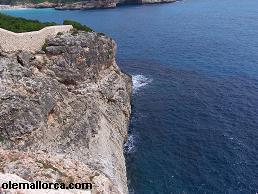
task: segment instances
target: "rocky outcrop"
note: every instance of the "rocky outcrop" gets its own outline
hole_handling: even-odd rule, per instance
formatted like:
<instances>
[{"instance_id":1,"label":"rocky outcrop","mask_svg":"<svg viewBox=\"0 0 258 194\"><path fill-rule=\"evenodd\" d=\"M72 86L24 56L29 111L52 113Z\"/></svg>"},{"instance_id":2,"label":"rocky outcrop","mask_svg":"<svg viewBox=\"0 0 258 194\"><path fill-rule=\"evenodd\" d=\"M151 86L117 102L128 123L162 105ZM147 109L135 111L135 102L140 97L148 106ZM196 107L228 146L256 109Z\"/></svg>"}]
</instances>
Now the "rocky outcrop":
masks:
<instances>
[{"instance_id":1,"label":"rocky outcrop","mask_svg":"<svg viewBox=\"0 0 258 194\"><path fill-rule=\"evenodd\" d=\"M123 152L123 145L127 137L127 130L131 111L130 106L131 84L131 77L121 72L115 61L115 54L116 46L113 40L97 33L74 32L56 35L47 39L44 50L36 53L25 52L9 53L0 52L0 172L14 174L30 182L38 180L44 181L75 182L93 182L93 193L119 193L123 194L128 193L125 163Z\"/></svg>"}]
</instances>

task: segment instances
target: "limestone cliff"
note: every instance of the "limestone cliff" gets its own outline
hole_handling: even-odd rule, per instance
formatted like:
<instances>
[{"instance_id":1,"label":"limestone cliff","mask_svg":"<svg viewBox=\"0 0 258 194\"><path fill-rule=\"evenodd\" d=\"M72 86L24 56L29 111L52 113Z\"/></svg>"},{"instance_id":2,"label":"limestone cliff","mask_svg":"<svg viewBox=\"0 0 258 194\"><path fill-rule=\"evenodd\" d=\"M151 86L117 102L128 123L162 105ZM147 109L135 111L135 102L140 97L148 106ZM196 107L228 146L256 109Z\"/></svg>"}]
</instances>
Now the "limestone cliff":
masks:
<instances>
[{"instance_id":1,"label":"limestone cliff","mask_svg":"<svg viewBox=\"0 0 258 194\"><path fill-rule=\"evenodd\" d=\"M0 58L0 173L14 174L30 182L38 180L49 182L93 182L93 193L117 193L124 194L128 193L125 163L123 152L123 145L127 137L127 131L131 110L130 103L131 89L131 77L120 71L115 61L115 54L116 46L113 40L105 36L95 33L75 32L56 35L47 39L42 51L34 53L27 52L7 53L1 52Z\"/></svg>"}]
</instances>

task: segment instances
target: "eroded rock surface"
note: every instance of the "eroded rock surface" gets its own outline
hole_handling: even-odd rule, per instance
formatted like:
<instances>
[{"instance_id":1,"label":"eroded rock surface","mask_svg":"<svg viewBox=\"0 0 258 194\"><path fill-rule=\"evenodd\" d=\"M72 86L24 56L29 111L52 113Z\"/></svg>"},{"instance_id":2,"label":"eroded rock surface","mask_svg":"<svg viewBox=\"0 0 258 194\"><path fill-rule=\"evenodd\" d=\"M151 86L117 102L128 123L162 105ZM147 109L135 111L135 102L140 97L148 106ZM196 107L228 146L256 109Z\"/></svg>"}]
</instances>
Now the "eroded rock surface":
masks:
<instances>
[{"instance_id":1,"label":"eroded rock surface","mask_svg":"<svg viewBox=\"0 0 258 194\"><path fill-rule=\"evenodd\" d=\"M123 154L123 144L127 136L127 131L131 110L130 106L131 86L131 77L121 72L115 61L115 54L116 46L113 40L97 33L66 33L48 39L43 49L46 52L34 53L23 52L13 53L1 53L0 62L0 172L15 174L28 181L34 181L39 180L44 181L65 181L84 182L88 180L93 182L93 193L127 193L127 184L125 162ZM44 164L48 164L48 170Z\"/></svg>"}]
</instances>

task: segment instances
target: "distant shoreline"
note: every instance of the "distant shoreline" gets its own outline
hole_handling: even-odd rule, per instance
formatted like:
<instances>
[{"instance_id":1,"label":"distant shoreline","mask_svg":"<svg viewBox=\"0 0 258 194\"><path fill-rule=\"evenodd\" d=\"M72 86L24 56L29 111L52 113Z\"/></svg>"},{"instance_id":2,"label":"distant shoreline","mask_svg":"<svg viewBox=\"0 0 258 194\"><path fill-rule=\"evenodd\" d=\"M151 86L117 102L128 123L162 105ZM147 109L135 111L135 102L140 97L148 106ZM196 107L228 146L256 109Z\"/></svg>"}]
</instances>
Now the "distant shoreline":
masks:
<instances>
[{"instance_id":1,"label":"distant shoreline","mask_svg":"<svg viewBox=\"0 0 258 194\"><path fill-rule=\"evenodd\" d=\"M30 3L26 4L14 5L0 5L0 10L15 10L26 9L41 8L54 8L58 6L56 3L55 3L43 2L45 3L34 4Z\"/></svg>"},{"instance_id":2,"label":"distant shoreline","mask_svg":"<svg viewBox=\"0 0 258 194\"><path fill-rule=\"evenodd\" d=\"M28 9L32 9L27 7L22 6L18 6L4 5L0 5L0 10L19 10Z\"/></svg>"},{"instance_id":3,"label":"distant shoreline","mask_svg":"<svg viewBox=\"0 0 258 194\"><path fill-rule=\"evenodd\" d=\"M106 0L100 1L94 1L94 0L86 3L82 2L78 2L65 4L59 5L55 3L44 2L39 4L32 4L32 3L20 5L0 5L0 10L14 10L33 9L53 8L59 10L79 10L96 9L100 9L115 8L119 5L123 5L130 4L130 1L125 2L111 1L104 1ZM134 4L142 5L145 4L153 4L168 3L172 3L178 1L176 0L139 0L139 2Z\"/></svg>"}]
</instances>

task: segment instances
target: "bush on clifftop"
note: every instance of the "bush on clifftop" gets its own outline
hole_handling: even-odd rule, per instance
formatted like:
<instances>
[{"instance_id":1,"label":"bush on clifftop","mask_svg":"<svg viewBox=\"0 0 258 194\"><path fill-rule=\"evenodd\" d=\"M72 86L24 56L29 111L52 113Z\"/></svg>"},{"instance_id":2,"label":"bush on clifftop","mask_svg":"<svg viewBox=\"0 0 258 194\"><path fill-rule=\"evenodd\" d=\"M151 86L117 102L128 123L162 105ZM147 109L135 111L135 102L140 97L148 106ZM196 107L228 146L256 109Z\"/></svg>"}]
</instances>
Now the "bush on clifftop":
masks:
<instances>
[{"instance_id":1,"label":"bush on clifftop","mask_svg":"<svg viewBox=\"0 0 258 194\"><path fill-rule=\"evenodd\" d=\"M43 23L36 20L29 20L22 18L10 16L3 14L0 13L0 28L1 28L14 32L18 33L23 32L37 31L47 26L52 26L57 24L52 22L50 24L49 22Z\"/></svg>"},{"instance_id":2,"label":"bush on clifftop","mask_svg":"<svg viewBox=\"0 0 258 194\"><path fill-rule=\"evenodd\" d=\"M93 30L85 25L83 25L77 22L69 20L64 20L63 24L66 25L71 25L77 30L81 30L87 32L92 32Z\"/></svg>"},{"instance_id":3,"label":"bush on clifftop","mask_svg":"<svg viewBox=\"0 0 258 194\"><path fill-rule=\"evenodd\" d=\"M25 32L37 31L43 29L44 27L57 25L59 25L53 22L47 22L43 23L37 20L30 20L18 17L9 16L4 14L1 14L0 12L0 28L1 28L14 32L18 33ZM83 25L77 22L69 20L66 20L62 23L65 25L71 25L77 30L81 30L87 32L92 32L93 30L85 25Z\"/></svg>"}]
</instances>

